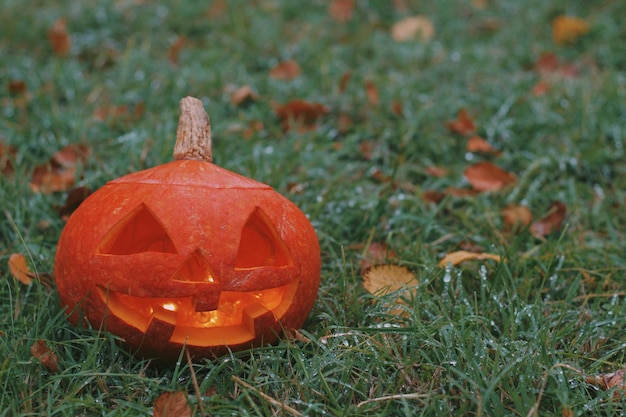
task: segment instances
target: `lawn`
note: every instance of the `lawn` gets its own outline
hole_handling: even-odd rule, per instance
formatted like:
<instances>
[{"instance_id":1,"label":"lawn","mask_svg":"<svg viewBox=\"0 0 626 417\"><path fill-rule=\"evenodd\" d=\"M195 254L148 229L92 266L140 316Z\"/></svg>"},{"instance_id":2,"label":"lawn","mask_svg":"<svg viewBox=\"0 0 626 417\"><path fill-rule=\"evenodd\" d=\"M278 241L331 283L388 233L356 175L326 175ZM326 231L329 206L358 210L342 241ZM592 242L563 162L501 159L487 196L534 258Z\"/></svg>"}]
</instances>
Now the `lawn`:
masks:
<instances>
[{"instance_id":1,"label":"lawn","mask_svg":"<svg viewBox=\"0 0 626 417\"><path fill-rule=\"evenodd\" d=\"M271 0L198 2L130 0L77 2L0 0L0 363L0 416L161 416L168 392L192 415L214 415L601 416L622 414L626 408L623 381L626 351L626 3L620 0L568 1L512 0L360 1L338 14L340 2ZM190 364L183 354L175 365L162 367L128 354L114 336L98 329L71 326L62 310L52 275L58 238L73 207L68 195L97 189L114 178L171 161L181 97L199 97L211 119L215 164L272 186L307 214L319 238L323 268L317 301L302 329L275 344ZM363 286L367 263L405 267L418 281L408 291L371 293ZM8 270L12 254L24 254L33 282L26 285ZM440 264L445 256L462 250L492 258ZM297 99L313 107L309 118L288 118ZM398 23L417 15L417 32L396 33ZM57 370L31 347L55 353ZM563 32L553 32L562 16L570 18ZM72 148L65 160L56 152ZM467 147L477 137L482 148Z\"/></svg>"}]
</instances>

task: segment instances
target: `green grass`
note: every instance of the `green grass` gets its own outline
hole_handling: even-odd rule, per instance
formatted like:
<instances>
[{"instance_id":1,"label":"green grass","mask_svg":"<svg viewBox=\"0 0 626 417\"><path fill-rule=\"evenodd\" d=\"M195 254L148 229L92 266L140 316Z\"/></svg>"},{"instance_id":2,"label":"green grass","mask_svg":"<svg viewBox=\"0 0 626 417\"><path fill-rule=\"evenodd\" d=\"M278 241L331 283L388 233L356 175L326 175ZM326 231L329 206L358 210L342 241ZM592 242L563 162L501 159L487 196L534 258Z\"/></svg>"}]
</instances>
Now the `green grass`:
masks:
<instances>
[{"instance_id":1,"label":"green grass","mask_svg":"<svg viewBox=\"0 0 626 417\"><path fill-rule=\"evenodd\" d=\"M310 343L290 341L194 365L206 415L291 415L262 396L260 392L307 415L456 415L526 416L537 403L540 416L623 414L626 396L611 402L613 393L592 388L573 368L592 375L622 370L626 362L626 243L626 35L624 2L613 0L579 2L494 0L484 10L472 8L469 1L410 2L407 12L397 12L389 2L360 2L351 21L342 25L328 18L326 2L232 1L226 13L210 18L205 2L92 1L82 2L1 0L0 25L0 141L18 149L14 176L0 176L0 416L148 416L159 393L181 390L189 393L190 405L200 414L189 367L185 360L171 368L156 368L123 353L110 334L71 327L60 309L55 290L36 283L27 288L8 275L7 259L12 252L27 253L31 269L44 273L53 269L56 242L64 224L55 210L67 193L36 194L27 187L32 170L65 144L87 143L94 153L80 171L79 184L96 189L110 179L171 160L180 97L201 97L211 117L216 164L269 184L295 202L309 215L321 241L323 268L318 301L302 331ZM479 134L504 153L494 161L520 178L514 189L464 198L447 198L435 206L421 199L424 191L466 186L462 170L485 157L465 154L465 139L448 131L445 124L463 107L474 116ZM363 245L370 240L386 243L421 281L404 317L392 316L362 288L359 267ZM503 234L500 210L511 202L527 204L539 218L554 199L566 203L568 213L564 230L541 241L524 232L516 236ZM320 102L332 109L311 133L283 132L270 104L296 98ZM532 66L543 52L554 52L562 61L579 67L579 76L557 80L545 96L533 96L530 91L540 78ZM395 43L388 34L392 23L411 14L427 15L438 31L431 42ZM564 13L587 18L592 31L572 45L554 46L551 37L551 19ZM440 258L467 242L505 256L506 262L472 262L447 271L436 266ZM73 43L69 57L56 57L49 48L46 31L58 17L66 18ZM45 339L59 357L61 372L51 375L30 355L30 347L37 339ZM290 83L269 79L268 70L280 60L292 58L302 65L303 75ZM244 108L231 105L227 89L248 84L259 93L260 99ZM107 105L143 106L143 112L96 122L93 112ZM380 106L367 105L363 81L372 80L380 92ZM178 36L187 37L176 67L168 61L168 49ZM241 128L259 119L265 127L248 139L242 138ZM8 90L10 81L26 82L28 102ZM440 179L424 173L429 165L445 166L451 173ZM376 142L372 160L366 160L358 149L364 141ZM345 132L337 129L341 113L349 115L353 123ZM345 92L338 91L339 79L348 70L353 74ZM370 174L375 167L394 180L377 183ZM403 103L403 116L390 111L394 100ZM303 184L303 193L288 193L289 183ZM254 390L235 384L232 375L248 383Z\"/></svg>"}]
</instances>

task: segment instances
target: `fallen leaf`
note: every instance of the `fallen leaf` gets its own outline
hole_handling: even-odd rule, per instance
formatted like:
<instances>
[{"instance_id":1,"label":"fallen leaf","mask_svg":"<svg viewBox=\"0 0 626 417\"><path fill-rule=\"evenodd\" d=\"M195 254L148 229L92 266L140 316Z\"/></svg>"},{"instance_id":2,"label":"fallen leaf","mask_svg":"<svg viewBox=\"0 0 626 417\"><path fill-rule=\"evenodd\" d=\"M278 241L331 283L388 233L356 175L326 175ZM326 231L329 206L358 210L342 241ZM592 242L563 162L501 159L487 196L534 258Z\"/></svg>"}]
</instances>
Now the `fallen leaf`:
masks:
<instances>
[{"instance_id":1,"label":"fallen leaf","mask_svg":"<svg viewBox=\"0 0 626 417\"><path fill-rule=\"evenodd\" d=\"M172 65L177 66L179 62L179 58L180 52L186 42L186 36L178 36L172 44L168 49L168 56L169 60Z\"/></svg>"},{"instance_id":2,"label":"fallen leaf","mask_svg":"<svg viewBox=\"0 0 626 417\"><path fill-rule=\"evenodd\" d=\"M48 37L52 50L56 56L65 56L69 54L71 47L71 39L67 31L67 25L65 19L57 19L53 25L48 31Z\"/></svg>"},{"instance_id":3,"label":"fallen leaf","mask_svg":"<svg viewBox=\"0 0 626 417\"><path fill-rule=\"evenodd\" d=\"M371 80L367 80L364 84L367 99L369 103L375 106L379 104L380 102L378 90L374 84Z\"/></svg>"},{"instance_id":4,"label":"fallen leaf","mask_svg":"<svg viewBox=\"0 0 626 417\"><path fill-rule=\"evenodd\" d=\"M616 389L613 394L613 399L618 399L626 395L626 384L624 376L625 376L626 368L615 372L593 376L585 376L585 382L593 385L603 390Z\"/></svg>"},{"instance_id":5,"label":"fallen leaf","mask_svg":"<svg viewBox=\"0 0 626 417\"><path fill-rule=\"evenodd\" d=\"M258 120L253 120L248 122L248 126L244 130L242 134L244 138L248 139L254 135L254 134L263 130L264 126L262 122Z\"/></svg>"},{"instance_id":6,"label":"fallen leaf","mask_svg":"<svg viewBox=\"0 0 626 417\"><path fill-rule=\"evenodd\" d=\"M238 88L230 94L230 100L232 104L237 106L245 104L254 101L258 98L258 94L248 85L243 86Z\"/></svg>"},{"instance_id":7,"label":"fallen leaf","mask_svg":"<svg viewBox=\"0 0 626 417\"><path fill-rule=\"evenodd\" d=\"M547 82L542 80L535 84L532 89L531 92L534 96L541 96L546 94L551 88L550 84Z\"/></svg>"},{"instance_id":8,"label":"fallen leaf","mask_svg":"<svg viewBox=\"0 0 626 417\"><path fill-rule=\"evenodd\" d=\"M445 193L432 190L427 190L423 192L422 197L423 200L430 203L437 204L441 202L446 196L446 194Z\"/></svg>"},{"instance_id":9,"label":"fallen leaf","mask_svg":"<svg viewBox=\"0 0 626 417\"><path fill-rule=\"evenodd\" d=\"M269 74L271 78L287 81L292 80L300 76L301 72L300 65L296 61L292 60L287 60L281 62L271 69Z\"/></svg>"},{"instance_id":10,"label":"fallen leaf","mask_svg":"<svg viewBox=\"0 0 626 417\"><path fill-rule=\"evenodd\" d=\"M527 207L523 205L514 204L510 204L501 210L503 218L504 228L508 231L518 232L520 228L527 226L531 223L532 219L532 214L531 210Z\"/></svg>"},{"instance_id":11,"label":"fallen leaf","mask_svg":"<svg viewBox=\"0 0 626 417\"><path fill-rule=\"evenodd\" d=\"M191 408L188 403L187 394L181 391L176 391L174 392L165 392L159 395L154 404L153 411L153 417L191 417Z\"/></svg>"},{"instance_id":12,"label":"fallen leaf","mask_svg":"<svg viewBox=\"0 0 626 417\"><path fill-rule=\"evenodd\" d=\"M567 210L566 205L560 201L556 201L549 206L547 213L544 217L532 223L530 227L530 230L533 235L539 237L544 237L561 229Z\"/></svg>"},{"instance_id":13,"label":"fallen leaf","mask_svg":"<svg viewBox=\"0 0 626 417\"><path fill-rule=\"evenodd\" d=\"M550 73L555 72L559 69L560 65L558 58L555 53L551 52L543 52L539 57L535 63L534 67L537 72L542 73Z\"/></svg>"},{"instance_id":14,"label":"fallen leaf","mask_svg":"<svg viewBox=\"0 0 626 417\"><path fill-rule=\"evenodd\" d=\"M8 90L10 94L17 95L24 94L27 90L27 85L25 81L23 80L10 80L8 84Z\"/></svg>"},{"instance_id":15,"label":"fallen leaf","mask_svg":"<svg viewBox=\"0 0 626 417\"><path fill-rule=\"evenodd\" d=\"M481 192L496 191L501 189L509 185L514 184L517 180L515 175L506 171L490 162L480 162L466 168L464 174L467 179L474 190Z\"/></svg>"},{"instance_id":16,"label":"fallen leaf","mask_svg":"<svg viewBox=\"0 0 626 417\"><path fill-rule=\"evenodd\" d=\"M428 41L434 37L435 33L435 29L431 20L424 16L414 16L412 17L405 18L393 24L391 31L391 35L394 40L398 42L404 42L413 40Z\"/></svg>"},{"instance_id":17,"label":"fallen leaf","mask_svg":"<svg viewBox=\"0 0 626 417\"><path fill-rule=\"evenodd\" d=\"M363 276L363 287L370 293L377 296L384 296L391 293L397 292L398 297L394 304L405 304L403 297L409 297L414 296L418 282L414 274L407 267L391 264L380 265L373 266L364 271ZM392 308L389 313L395 315L404 315L405 311L401 308Z\"/></svg>"},{"instance_id":18,"label":"fallen leaf","mask_svg":"<svg viewBox=\"0 0 626 417\"><path fill-rule=\"evenodd\" d=\"M376 141L372 140L365 140L359 144L359 152L364 159L369 161L373 158L374 152L378 145Z\"/></svg>"},{"instance_id":19,"label":"fallen leaf","mask_svg":"<svg viewBox=\"0 0 626 417\"><path fill-rule=\"evenodd\" d=\"M76 210L81 203L90 195L91 191L89 187L84 186L80 186L73 189L69 192L64 203L62 207L58 207L57 211L63 220L67 220L72 213Z\"/></svg>"},{"instance_id":20,"label":"fallen leaf","mask_svg":"<svg viewBox=\"0 0 626 417\"><path fill-rule=\"evenodd\" d=\"M427 166L425 169L425 173L432 176L440 178L445 177L449 174L449 170L445 168L437 166Z\"/></svg>"},{"instance_id":21,"label":"fallen leaf","mask_svg":"<svg viewBox=\"0 0 626 417\"><path fill-rule=\"evenodd\" d=\"M13 174L14 170L13 164L16 156L17 156L17 151L13 146L0 143L0 172L2 175L9 176Z\"/></svg>"},{"instance_id":22,"label":"fallen leaf","mask_svg":"<svg viewBox=\"0 0 626 417\"><path fill-rule=\"evenodd\" d=\"M74 186L76 170L79 163L84 163L90 154L90 149L83 145L69 145L54 154L48 162L35 168L29 185L32 190L36 192L46 193L64 191Z\"/></svg>"},{"instance_id":23,"label":"fallen leaf","mask_svg":"<svg viewBox=\"0 0 626 417\"><path fill-rule=\"evenodd\" d=\"M573 43L581 37L589 32L590 26L588 22L580 18L563 15L555 17L552 23L552 34L554 43L558 45L569 43Z\"/></svg>"},{"instance_id":24,"label":"fallen leaf","mask_svg":"<svg viewBox=\"0 0 626 417\"><path fill-rule=\"evenodd\" d=\"M288 328L290 329L284 329L284 331L288 339L294 341L304 343L311 343L311 339L305 336L297 329L293 328Z\"/></svg>"},{"instance_id":25,"label":"fallen leaf","mask_svg":"<svg viewBox=\"0 0 626 417\"><path fill-rule=\"evenodd\" d=\"M398 116L403 116L404 114L404 109L403 104L402 102L398 100L394 100L391 106L391 112Z\"/></svg>"},{"instance_id":26,"label":"fallen leaf","mask_svg":"<svg viewBox=\"0 0 626 417\"><path fill-rule=\"evenodd\" d=\"M31 355L40 362L45 369L49 372L54 374L59 372L58 358L56 354L51 350L46 341L40 339L33 344L30 349Z\"/></svg>"},{"instance_id":27,"label":"fallen leaf","mask_svg":"<svg viewBox=\"0 0 626 417\"><path fill-rule=\"evenodd\" d=\"M317 120L322 116L329 113L330 109L326 106L322 104L300 100L296 99L288 102L283 105L274 105L274 110L276 114L281 120L285 131L289 131L295 128L299 131L307 131L315 129Z\"/></svg>"},{"instance_id":28,"label":"fallen leaf","mask_svg":"<svg viewBox=\"0 0 626 417\"><path fill-rule=\"evenodd\" d=\"M444 256L440 261L438 265L440 267L444 267L451 263L454 266L466 261L471 260L490 260L501 261L501 257L497 254L483 253L478 253L466 251L463 250L450 253Z\"/></svg>"},{"instance_id":29,"label":"fallen leaf","mask_svg":"<svg viewBox=\"0 0 626 417\"><path fill-rule=\"evenodd\" d=\"M475 124L469 113L466 109L460 109L457 115L457 119L453 120L447 122L447 126L449 130L453 133L464 135L469 135L474 133L476 129Z\"/></svg>"},{"instance_id":30,"label":"fallen leaf","mask_svg":"<svg viewBox=\"0 0 626 417\"><path fill-rule=\"evenodd\" d=\"M331 0L328 6L328 13L331 18L336 21L340 23L344 23L349 21L352 17L355 5L354 0Z\"/></svg>"},{"instance_id":31,"label":"fallen leaf","mask_svg":"<svg viewBox=\"0 0 626 417\"><path fill-rule=\"evenodd\" d=\"M479 9L483 9L487 8L488 4L488 0L471 0L471 4L474 8Z\"/></svg>"},{"instance_id":32,"label":"fallen leaf","mask_svg":"<svg viewBox=\"0 0 626 417\"><path fill-rule=\"evenodd\" d=\"M493 148L486 140L479 136L473 136L468 139L466 146L466 151L474 153L479 153L492 154L497 156L500 155L500 152Z\"/></svg>"},{"instance_id":33,"label":"fallen leaf","mask_svg":"<svg viewBox=\"0 0 626 417\"><path fill-rule=\"evenodd\" d=\"M385 243L373 242L367 246L364 253L362 254L362 258L360 264L360 268L362 272L371 267L384 264L391 260L396 259L396 253L392 250L389 249Z\"/></svg>"},{"instance_id":34,"label":"fallen leaf","mask_svg":"<svg viewBox=\"0 0 626 417\"><path fill-rule=\"evenodd\" d=\"M339 83L339 92L342 93L345 91L350 80L352 75L352 72L348 70L349 71L344 72L341 77Z\"/></svg>"},{"instance_id":35,"label":"fallen leaf","mask_svg":"<svg viewBox=\"0 0 626 417\"><path fill-rule=\"evenodd\" d=\"M32 276L33 276L31 271L27 264L26 259L24 255L20 253L15 253L10 256L8 262L9 271L13 277L22 283L26 285L31 285L32 281L33 281Z\"/></svg>"}]
</instances>

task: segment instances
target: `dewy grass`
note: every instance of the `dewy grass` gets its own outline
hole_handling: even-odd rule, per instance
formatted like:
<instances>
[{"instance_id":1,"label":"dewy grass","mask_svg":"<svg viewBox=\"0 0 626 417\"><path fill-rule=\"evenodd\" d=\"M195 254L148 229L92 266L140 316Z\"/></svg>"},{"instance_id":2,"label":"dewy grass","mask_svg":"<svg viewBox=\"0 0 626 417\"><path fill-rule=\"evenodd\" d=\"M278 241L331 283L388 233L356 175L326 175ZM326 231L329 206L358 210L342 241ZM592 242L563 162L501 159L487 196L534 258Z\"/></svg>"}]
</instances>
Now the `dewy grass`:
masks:
<instances>
[{"instance_id":1,"label":"dewy grass","mask_svg":"<svg viewBox=\"0 0 626 417\"><path fill-rule=\"evenodd\" d=\"M351 21L340 24L329 18L326 2L158 2L23 2L3 0L0 18L0 143L16 148L13 176L0 175L0 370L0 416L150 416L157 396L168 391L186 391L192 410L210 415L434 415L588 416L624 413L626 395L600 390L584 381L586 376L620 371L626 362L626 249L623 238L626 227L626 96L624 4L617 1L576 3L532 1L462 2L450 0L409 4L401 11L388 2L358 2ZM187 94L201 98L211 117L216 164L274 186L308 214L319 236L324 264L318 300L299 338L193 365L197 387L184 354L173 368L157 368L122 351L113 336L97 328L81 329L68 325L54 289L37 282L28 288L10 277L6 261L11 253L25 253L31 268L41 274L52 272L56 243L64 223L54 208L63 205L67 193L36 194L27 186L33 169L67 144L85 143L94 152L77 174L78 184L96 189L112 178L169 161L178 115L178 101ZM420 283L401 316L391 314L394 294L379 299L361 289L361 254L370 241L385 242L399 262L413 269ZM510 190L467 197L447 197L436 205L421 198L426 191L466 186L462 173L469 164L490 159L519 178ZM524 231L514 236L503 232L501 209L511 203L525 203L539 219L556 199L568 207L564 228L541 240ZM311 133L284 132L272 106L293 99L320 102L332 109ZM503 154L495 158L466 153L464 137L450 133L445 125L464 107L471 113L480 135ZM394 21L419 14L431 19L437 32L430 42L394 42L389 34ZM592 30L573 44L555 45L551 37L551 19L562 14L586 18ZM450 269L436 267L443 254L468 246L505 257L502 263L481 260ZM533 67L543 53L554 53L568 75L551 74L547 94L532 95L541 77ZM73 46L67 58L53 55L46 33L58 17L66 19ZM30 345L44 339L59 358L60 372L51 375L31 356ZM269 69L286 58L300 63L302 75L289 82L269 78ZM231 90L249 84L259 95L258 100L240 108L230 103ZM368 103L365 82L377 87L380 105ZM168 50L180 36L185 40L174 64ZM446 177L428 175L429 165L447 168ZM10 87L14 81L24 81L26 91ZM351 75L343 91L339 83L346 73ZM243 134L259 120L264 127Z\"/></svg>"}]
</instances>

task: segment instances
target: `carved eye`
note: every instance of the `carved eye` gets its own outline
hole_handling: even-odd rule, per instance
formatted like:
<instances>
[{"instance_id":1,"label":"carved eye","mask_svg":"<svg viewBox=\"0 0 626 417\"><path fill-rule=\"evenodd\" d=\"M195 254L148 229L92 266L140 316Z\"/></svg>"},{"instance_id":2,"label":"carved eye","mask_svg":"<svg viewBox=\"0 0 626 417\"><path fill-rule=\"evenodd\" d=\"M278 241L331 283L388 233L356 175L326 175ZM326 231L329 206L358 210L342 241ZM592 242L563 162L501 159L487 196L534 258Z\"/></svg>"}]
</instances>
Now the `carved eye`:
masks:
<instances>
[{"instance_id":1,"label":"carved eye","mask_svg":"<svg viewBox=\"0 0 626 417\"><path fill-rule=\"evenodd\" d=\"M123 218L107 233L95 253L114 255L126 255L149 251L154 252L177 253L172 240L164 228L154 215L144 203Z\"/></svg>"},{"instance_id":2,"label":"carved eye","mask_svg":"<svg viewBox=\"0 0 626 417\"><path fill-rule=\"evenodd\" d=\"M271 266L278 267L292 265L291 257L285 244L280 237L278 233L266 214L257 206L247 220L242 230L239 247L234 267L237 269L247 269Z\"/></svg>"}]
</instances>

